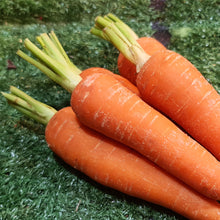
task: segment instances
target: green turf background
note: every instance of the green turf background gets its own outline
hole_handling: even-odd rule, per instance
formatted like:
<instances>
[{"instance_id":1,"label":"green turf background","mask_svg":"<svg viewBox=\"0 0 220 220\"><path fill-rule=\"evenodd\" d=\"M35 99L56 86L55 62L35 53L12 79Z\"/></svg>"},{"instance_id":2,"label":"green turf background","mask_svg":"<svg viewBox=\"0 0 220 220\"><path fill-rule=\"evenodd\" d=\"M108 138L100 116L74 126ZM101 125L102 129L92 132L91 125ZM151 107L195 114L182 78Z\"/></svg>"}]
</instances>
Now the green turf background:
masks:
<instances>
[{"instance_id":1,"label":"green turf background","mask_svg":"<svg viewBox=\"0 0 220 220\"><path fill-rule=\"evenodd\" d=\"M18 87L40 101L59 109L69 104L70 95L50 80L34 67L19 58L15 53L18 48L23 49L22 41L27 37L36 43L35 36L43 32L55 31L71 59L79 68L83 69L93 66L104 67L118 73L116 64L118 51L110 44L91 35L89 31L96 16L112 12L129 24L139 36L150 35L154 33L150 25L155 22L161 22L169 28L172 37L168 47L180 53L189 59L215 87L220 92L220 56L219 52L220 32L220 25L219 21L220 9L219 0L182 0L178 1L172 0L167 0L166 9L162 12L156 11L149 7L151 1L143 0L132 1L126 0L115 1L103 0L62 0L58 1L54 0L49 1L39 0L1 0L0 5L0 90L8 93L10 84ZM0 220L35 219L63 219L67 220L80 219L112 219L150 219L154 220L165 219L184 219L178 215L168 210L128 196L102 186L96 183L77 171L66 165L49 150L44 139L44 126L26 118L8 105L1 95L0 103ZM7 65L8 60L12 61L17 68L8 70Z\"/></svg>"}]
</instances>

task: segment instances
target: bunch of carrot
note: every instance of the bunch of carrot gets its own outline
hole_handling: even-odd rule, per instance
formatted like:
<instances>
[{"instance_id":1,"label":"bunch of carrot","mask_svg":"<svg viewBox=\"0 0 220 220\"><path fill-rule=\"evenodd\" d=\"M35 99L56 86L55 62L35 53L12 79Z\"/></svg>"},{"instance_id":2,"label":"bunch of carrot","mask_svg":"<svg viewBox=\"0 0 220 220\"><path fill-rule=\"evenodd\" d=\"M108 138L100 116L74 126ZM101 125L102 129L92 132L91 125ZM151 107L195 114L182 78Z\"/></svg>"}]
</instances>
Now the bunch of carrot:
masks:
<instances>
[{"instance_id":1,"label":"bunch of carrot","mask_svg":"<svg viewBox=\"0 0 220 220\"><path fill-rule=\"evenodd\" d=\"M104 68L92 68L82 71L72 64L53 31L49 36L44 33L37 38L44 50L40 49L26 38L25 45L38 60L33 59L21 51L16 53L34 65L56 82L72 93L71 102L72 109L68 108L62 110L54 115L54 111L47 119L46 138L51 149L72 166L82 171L92 178L101 183L126 193L169 208L191 219L220 219L220 205L213 200L220 200L220 165L218 160L202 146L186 134L167 118L142 100L139 96L138 90L122 77L117 76ZM26 97L21 102L24 107L16 107L25 113L30 111L29 98L22 93L12 89L12 97L9 102L15 106L18 98ZM134 52L132 54L139 57L137 65L140 69L149 55L139 56L144 50L136 42L124 50ZM113 27L113 33L121 33L113 21L108 27ZM79 128L79 122L82 129L92 136L79 136L83 131L74 130ZM104 137L93 130L95 130L105 135ZM114 35L109 34L108 41ZM33 112L39 114L34 108ZM163 47L161 51L167 51ZM96 159L101 157L103 161ZM123 165L123 169L117 169ZM140 153L134 152L131 148ZM108 139L107 136L115 140ZM195 188L193 190L187 187ZM75 139L77 135L79 139ZM201 195L194 191L198 191Z\"/></svg>"},{"instance_id":2,"label":"bunch of carrot","mask_svg":"<svg viewBox=\"0 0 220 220\"><path fill-rule=\"evenodd\" d=\"M105 69L90 68L79 73L75 71L68 71L69 64L61 63L55 56L64 57L61 52L52 49L56 47L58 39L54 37L50 37L45 34L43 34L37 38L44 50L41 50L28 40L24 42L27 49L40 60L38 61L33 59L22 52L18 50L18 54L39 68L47 75L69 91L72 91L71 105L73 109L80 121L89 127L101 133L131 147L145 156L156 164L206 196L218 200L220 199L220 179L219 175L220 169L220 164L210 153L199 144L187 135L168 119L146 103L138 96L119 82L116 78L114 74Z\"/></svg>"},{"instance_id":3,"label":"bunch of carrot","mask_svg":"<svg viewBox=\"0 0 220 220\"><path fill-rule=\"evenodd\" d=\"M125 25L122 21L112 14L109 14L103 17L97 16L95 25L91 30L92 33L111 42L121 52L118 59L118 66L119 72L137 86L141 94L142 99L155 108L166 115L174 121L196 140L206 148L220 161L220 138L219 134L220 128L220 95L195 67L185 58L179 54L172 51L168 50L157 41L152 41L148 38L144 37L144 41L135 36L131 29ZM129 68L133 68L132 72L126 73ZM150 46L147 42L147 39L152 42ZM148 48L157 48L152 51ZM137 71L133 70L136 65Z\"/></svg>"},{"instance_id":4,"label":"bunch of carrot","mask_svg":"<svg viewBox=\"0 0 220 220\"><path fill-rule=\"evenodd\" d=\"M34 99L15 87L11 86L10 93L2 93L8 101L10 105L29 117L34 119L39 122L46 125L45 136L49 148L67 163L76 169L82 172L97 182L127 194L168 208L190 219L219 219L220 215L220 205L215 201L199 194L186 185L158 167L141 155L124 145L98 133L82 124L78 119L71 107L66 107L58 111L53 108Z\"/></svg>"}]
</instances>

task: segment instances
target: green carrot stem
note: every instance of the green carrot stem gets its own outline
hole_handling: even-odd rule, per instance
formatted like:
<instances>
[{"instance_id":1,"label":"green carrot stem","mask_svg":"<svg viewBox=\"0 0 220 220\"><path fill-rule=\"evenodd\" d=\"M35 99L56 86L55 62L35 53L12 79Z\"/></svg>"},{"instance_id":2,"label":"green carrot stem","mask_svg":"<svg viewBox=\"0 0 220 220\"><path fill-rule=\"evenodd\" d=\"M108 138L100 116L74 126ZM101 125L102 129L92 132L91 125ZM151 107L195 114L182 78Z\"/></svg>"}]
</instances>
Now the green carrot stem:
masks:
<instances>
[{"instance_id":1,"label":"green carrot stem","mask_svg":"<svg viewBox=\"0 0 220 220\"><path fill-rule=\"evenodd\" d=\"M40 70L51 79L56 82L56 83L60 85L67 90L67 91L72 92L72 86L68 79L62 77L58 75L42 63L32 58L20 50L18 50L16 54L18 55L25 60L36 67Z\"/></svg>"},{"instance_id":2,"label":"green carrot stem","mask_svg":"<svg viewBox=\"0 0 220 220\"><path fill-rule=\"evenodd\" d=\"M38 42L43 43L41 46L46 49L47 54L51 57L63 64L65 65L66 63L66 61L62 54L60 52L49 37L46 33L44 33L37 37L37 40L41 40Z\"/></svg>"},{"instance_id":3,"label":"green carrot stem","mask_svg":"<svg viewBox=\"0 0 220 220\"><path fill-rule=\"evenodd\" d=\"M132 44L126 38L122 37L121 32L118 36L118 34L112 26L109 26L102 30L106 33L106 34L111 40L112 44L129 60L136 65L137 72L139 72L142 67L147 60L148 60L150 56L144 52L144 51L140 45L137 42Z\"/></svg>"},{"instance_id":4,"label":"green carrot stem","mask_svg":"<svg viewBox=\"0 0 220 220\"><path fill-rule=\"evenodd\" d=\"M24 43L26 48L36 57L42 62L44 63L55 72L56 72L61 76L65 77L65 74L61 71L60 71L63 67L64 69L67 68L60 63L55 60L52 57L41 50L28 39L25 39Z\"/></svg>"},{"instance_id":5,"label":"green carrot stem","mask_svg":"<svg viewBox=\"0 0 220 220\"><path fill-rule=\"evenodd\" d=\"M110 13L106 15L108 16L107 17L111 19L125 36L128 38L134 38L132 39L137 40L139 38L137 34L126 24L120 19L118 17L111 13Z\"/></svg>"},{"instance_id":6,"label":"green carrot stem","mask_svg":"<svg viewBox=\"0 0 220 220\"><path fill-rule=\"evenodd\" d=\"M49 35L51 39L56 46L57 48L63 56L66 61L76 74L80 74L82 71L70 61L70 60L64 49L56 35L52 30Z\"/></svg>"},{"instance_id":7,"label":"green carrot stem","mask_svg":"<svg viewBox=\"0 0 220 220\"><path fill-rule=\"evenodd\" d=\"M110 40L107 35L104 34L102 30L97 27L92 27L90 30L91 33L96 36L105 40L110 41Z\"/></svg>"},{"instance_id":8,"label":"green carrot stem","mask_svg":"<svg viewBox=\"0 0 220 220\"><path fill-rule=\"evenodd\" d=\"M50 37L45 33L44 33L37 37L37 39L43 48L48 55L69 68L72 71L76 74L80 74L81 72L69 59L67 55L64 50L61 50L62 45L58 44L59 42L55 34L53 34L53 39ZM54 43L55 38L56 38L56 42Z\"/></svg>"},{"instance_id":9,"label":"green carrot stem","mask_svg":"<svg viewBox=\"0 0 220 220\"><path fill-rule=\"evenodd\" d=\"M38 68L44 73L57 83L59 84L71 93L78 84L82 79L78 73L79 69L76 73L65 61L65 65L64 63L60 63L53 55L54 51L58 51L58 53L60 53L57 49L53 50L51 54L50 51L48 54L41 50L30 41L30 40L26 39L24 43L25 43L25 46L34 56L40 60L40 62L36 61L35 62L33 58L28 58L28 56L18 50L17 54ZM41 38L42 42L41 41L42 45L46 45L47 47L47 41L46 41Z\"/></svg>"},{"instance_id":10,"label":"green carrot stem","mask_svg":"<svg viewBox=\"0 0 220 220\"><path fill-rule=\"evenodd\" d=\"M114 42L115 47L129 59L132 60L133 64L135 62L133 55L130 50L129 47L130 49L131 44L126 40L127 39L123 37L123 35L118 34L113 30L112 26L110 26L103 29L103 32L108 36L112 43Z\"/></svg>"},{"instance_id":11,"label":"green carrot stem","mask_svg":"<svg viewBox=\"0 0 220 220\"><path fill-rule=\"evenodd\" d=\"M44 33L37 37L37 39L40 43L43 48L48 55L69 68L76 74L80 74L81 72L81 70L76 67L69 59L67 55L59 41L54 32L50 32L49 36L45 33Z\"/></svg>"},{"instance_id":12,"label":"green carrot stem","mask_svg":"<svg viewBox=\"0 0 220 220\"><path fill-rule=\"evenodd\" d=\"M122 22L122 20L118 18L118 17L111 13L108 13L106 16L110 19L115 22Z\"/></svg>"},{"instance_id":13,"label":"green carrot stem","mask_svg":"<svg viewBox=\"0 0 220 220\"><path fill-rule=\"evenodd\" d=\"M69 59L67 55L59 41L54 32L52 33L51 31L50 37L45 33L41 34L41 35L36 37L38 41L41 45L47 55L48 55L69 68L72 71L76 74L80 74L81 72L81 70L74 65Z\"/></svg>"},{"instance_id":14,"label":"green carrot stem","mask_svg":"<svg viewBox=\"0 0 220 220\"><path fill-rule=\"evenodd\" d=\"M65 59L66 61L70 62L69 58L63 48L60 42L57 37L53 31L52 30L49 34L50 38L56 47L60 52Z\"/></svg>"},{"instance_id":15,"label":"green carrot stem","mask_svg":"<svg viewBox=\"0 0 220 220\"><path fill-rule=\"evenodd\" d=\"M123 27L123 23L118 22L114 22L114 24L110 19L109 21L108 17L104 17L104 21L102 17L97 17L96 20L97 22L94 27L91 28L90 31L92 34L97 36L101 38L110 42L111 42L111 39L105 33L103 30L105 27L110 26L115 29L115 33L116 32L122 37L120 38L124 38L124 40L128 39L130 41L138 39L136 35L135 36L133 39L133 35L128 35L127 33L129 32ZM115 25L110 25L113 24ZM137 42L132 42L135 43ZM104 26L105 25L107 26Z\"/></svg>"},{"instance_id":16,"label":"green carrot stem","mask_svg":"<svg viewBox=\"0 0 220 220\"><path fill-rule=\"evenodd\" d=\"M95 27L101 31L106 27L112 25L110 24L114 24L121 33L122 34L127 38L130 42L135 44L137 39L139 38L135 32L128 26L118 18L112 14L109 14L103 17L99 16L96 17L95 22ZM102 37L100 33L96 36ZM96 32L93 33L96 35ZM106 38L105 36L104 40Z\"/></svg>"},{"instance_id":17,"label":"green carrot stem","mask_svg":"<svg viewBox=\"0 0 220 220\"><path fill-rule=\"evenodd\" d=\"M117 22L114 23L115 25L123 35L130 43L137 44L137 42L136 42L138 38L136 35L134 36L128 32L128 31L125 26L124 28L123 25L124 27L123 23Z\"/></svg>"},{"instance_id":18,"label":"green carrot stem","mask_svg":"<svg viewBox=\"0 0 220 220\"><path fill-rule=\"evenodd\" d=\"M141 71L140 70L144 64L150 57L142 48L137 41L137 35L126 25L119 19L115 16L111 14L108 14L107 17L112 19L113 22L110 22L108 18L106 21L106 15L105 17L97 16L95 20L95 26L102 30L103 34L108 37L108 41L110 41L126 58L136 65L137 72Z\"/></svg>"},{"instance_id":19,"label":"green carrot stem","mask_svg":"<svg viewBox=\"0 0 220 220\"><path fill-rule=\"evenodd\" d=\"M46 125L53 116L57 111L53 108L47 105L36 100L29 96L25 93L15 87L11 86L10 89L10 94L2 92L2 94L7 100L10 105L29 117L41 123Z\"/></svg>"},{"instance_id":20,"label":"green carrot stem","mask_svg":"<svg viewBox=\"0 0 220 220\"><path fill-rule=\"evenodd\" d=\"M41 46L43 51L47 54L49 54L49 51L48 51L46 46L43 40L40 36L37 36L36 38L38 42L39 42Z\"/></svg>"},{"instance_id":21,"label":"green carrot stem","mask_svg":"<svg viewBox=\"0 0 220 220\"><path fill-rule=\"evenodd\" d=\"M97 27L101 30L107 26L111 25L113 22L108 20L108 19L103 18L105 17L98 16L95 18L95 22L97 23L95 23Z\"/></svg>"}]
</instances>

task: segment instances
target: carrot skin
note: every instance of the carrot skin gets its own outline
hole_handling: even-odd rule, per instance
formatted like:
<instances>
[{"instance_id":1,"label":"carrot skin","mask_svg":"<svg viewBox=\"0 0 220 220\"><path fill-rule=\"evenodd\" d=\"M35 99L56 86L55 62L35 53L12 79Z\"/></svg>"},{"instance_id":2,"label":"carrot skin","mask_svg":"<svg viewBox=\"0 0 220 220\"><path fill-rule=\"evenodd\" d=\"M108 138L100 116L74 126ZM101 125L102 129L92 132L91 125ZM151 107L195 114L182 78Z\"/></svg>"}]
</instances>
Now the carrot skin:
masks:
<instances>
[{"instance_id":1,"label":"carrot skin","mask_svg":"<svg viewBox=\"0 0 220 220\"><path fill-rule=\"evenodd\" d=\"M136 80L137 76L136 65L129 61L121 52L118 57L118 61L117 62L118 68L120 75L126 78L132 83L135 85L136 85ZM137 40L137 41L147 54L151 55L150 56L157 52L161 50L166 50L166 47L161 44L160 42L153 38L149 37L142 37Z\"/></svg>"},{"instance_id":2,"label":"carrot skin","mask_svg":"<svg viewBox=\"0 0 220 220\"><path fill-rule=\"evenodd\" d=\"M220 96L217 92L194 66L186 59L182 56L172 51L166 50L155 54L148 60L138 74L137 80L137 84L143 100L169 117L184 129L188 133L215 156L220 161L220 137L219 133L220 129Z\"/></svg>"},{"instance_id":3,"label":"carrot skin","mask_svg":"<svg viewBox=\"0 0 220 220\"><path fill-rule=\"evenodd\" d=\"M216 158L199 144L183 132L173 123L168 119L150 106L133 93L123 86L115 79L110 75L98 73L88 76L78 84L72 94L71 101L71 105L81 122L101 133L131 147L161 167L201 193L211 198L218 200L220 199L220 165Z\"/></svg>"},{"instance_id":4,"label":"carrot skin","mask_svg":"<svg viewBox=\"0 0 220 220\"><path fill-rule=\"evenodd\" d=\"M89 75L96 73L103 73L111 75L115 78L122 83L123 87L124 86L137 95L140 96L140 93L136 86L129 81L129 80L117 74L115 74L108 70L103 68L97 67L92 67L87 69L86 69L81 72L80 76L83 78L84 78Z\"/></svg>"},{"instance_id":5,"label":"carrot skin","mask_svg":"<svg viewBox=\"0 0 220 220\"><path fill-rule=\"evenodd\" d=\"M56 113L48 123L45 133L47 142L52 151L64 160L68 164L87 175L97 182L127 194L168 208L190 219L211 219L216 220L220 218L220 205L216 202L201 195L194 191L190 188L165 172L136 152L129 148L92 130L80 123L70 107L66 107Z\"/></svg>"}]
</instances>

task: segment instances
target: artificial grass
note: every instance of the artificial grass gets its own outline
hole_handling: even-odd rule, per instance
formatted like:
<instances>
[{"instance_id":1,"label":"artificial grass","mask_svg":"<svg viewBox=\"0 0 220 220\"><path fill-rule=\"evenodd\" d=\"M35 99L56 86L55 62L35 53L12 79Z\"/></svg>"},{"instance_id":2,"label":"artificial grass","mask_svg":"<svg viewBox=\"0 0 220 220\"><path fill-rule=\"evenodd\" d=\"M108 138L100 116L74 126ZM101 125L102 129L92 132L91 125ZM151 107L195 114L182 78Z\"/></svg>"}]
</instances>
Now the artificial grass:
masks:
<instances>
[{"instance_id":1,"label":"artificial grass","mask_svg":"<svg viewBox=\"0 0 220 220\"><path fill-rule=\"evenodd\" d=\"M142 16L138 18L142 20L149 18L149 12L151 9L147 6L151 5L149 0L138 0L134 2L127 0L118 0L114 1L108 0L89 0L91 1L83 0L62 0L58 1L54 0L47 1L41 0L1 0L0 9L0 22L4 22L6 20L24 24L25 23L39 22L43 21L48 22L73 22L90 21L92 16L104 13L105 14L111 11L117 14L121 13L121 16L126 16L137 17L141 15Z\"/></svg>"},{"instance_id":2,"label":"artificial grass","mask_svg":"<svg viewBox=\"0 0 220 220\"><path fill-rule=\"evenodd\" d=\"M168 47L180 53L189 59L220 92L219 59L219 39L220 35L219 22L214 16L219 8L217 1L194 1L193 6L187 1L179 1L178 6L174 0L167 1L167 6L162 13L149 8L150 1L92 1L79 0L75 1L60 1L52 6L44 5L48 1L15 1L3 0L0 9L0 18L2 22L0 30L0 90L7 92L10 85L18 87L40 101L52 106L58 110L65 106L69 105L70 94L65 91L46 77L37 69L18 57L15 53L20 48L24 50L22 41L27 37L36 42L34 37L41 33L54 30L71 59L79 68L83 69L93 66L105 67L112 71L118 73L116 61L118 52L112 45L93 36L88 32L94 23L93 21L97 15L113 12L129 25L141 36L153 34L152 23L159 22L167 26L172 38ZM74 219L161 219L185 219L180 216L166 209L125 195L97 184L81 173L66 165L50 151L44 139L44 126L26 118L8 105L3 97L0 97L0 168L1 172L0 185L0 219ZM17 68L9 70L6 65L8 60L12 61ZM67 3L70 10L66 13ZM179 17L178 12L185 12ZM42 16L43 20L39 20L38 16ZM36 8L34 13L32 3ZM7 9L9 3L11 8Z\"/></svg>"}]
</instances>

